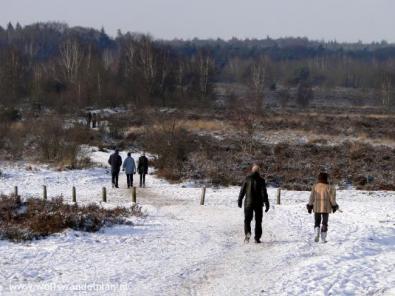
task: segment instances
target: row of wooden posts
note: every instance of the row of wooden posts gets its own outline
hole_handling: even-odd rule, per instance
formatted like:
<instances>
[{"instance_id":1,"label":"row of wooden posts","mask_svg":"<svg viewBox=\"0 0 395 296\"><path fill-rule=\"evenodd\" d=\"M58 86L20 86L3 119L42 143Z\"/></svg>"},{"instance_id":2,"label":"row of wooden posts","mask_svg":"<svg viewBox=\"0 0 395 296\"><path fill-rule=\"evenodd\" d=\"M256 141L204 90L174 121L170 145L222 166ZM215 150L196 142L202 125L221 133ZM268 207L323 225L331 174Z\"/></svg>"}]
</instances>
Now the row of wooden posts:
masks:
<instances>
[{"instance_id":1,"label":"row of wooden posts","mask_svg":"<svg viewBox=\"0 0 395 296\"><path fill-rule=\"evenodd\" d=\"M206 189L207 188L203 186L201 196L200 205L204 205L205 201ZM76 203L77 201L77 193L76 188L74 185L72 188L72 202ZM132 202L136 203L137 201L137 191L136 187L132 187ZM103 202L107 202L107 191L106 187L102 187L102 200ZM279 187L277 190L277 205L281 205L281 190ZM47 201L47 186L43 184L43 199ZM18 197L18 186L14 186L14 195Z\"/></svg>"},{"instance_id":2,"label":"row of wooden posts","mask_svg":"<svg viewBox=\"0 0 395 296\"><path fill-rule=\"evenodd\" d=\"M77 202L77 193L76 188L74 185L72 188L72 202ZM136 187L132 187L132 202L136 203L137 197L137 192ZM103 202L107 202L107 191L106 187L103 187L102 190L102 200ZM43 185L43 199L46 200L47 200L47 186L45 185ZM17 196L18 196L18 186L15 186L14 189L14 195Z\"/></svg>"}]
</instances>

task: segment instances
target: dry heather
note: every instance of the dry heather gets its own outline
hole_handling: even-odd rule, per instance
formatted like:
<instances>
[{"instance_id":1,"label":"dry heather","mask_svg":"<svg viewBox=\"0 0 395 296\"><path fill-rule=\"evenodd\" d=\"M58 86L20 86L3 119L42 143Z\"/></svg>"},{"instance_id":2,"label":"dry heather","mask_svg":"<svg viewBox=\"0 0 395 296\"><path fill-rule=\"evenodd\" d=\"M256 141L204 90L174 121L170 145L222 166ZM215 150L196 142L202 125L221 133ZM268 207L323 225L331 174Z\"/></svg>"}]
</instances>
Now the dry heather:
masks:
<instances>
[{"instance_id":1,"label":"dry heather","mask_svg":"<svg viewBox=\"0 0 395 296\"><path fill-rule=\"evenodd\" d=\"M197 132L201 131L210 132L223 131L230 128L232 127L227 123L223 121L218 120L202 119L197 119L193 120L189 119L181 122L180 123L180 127L192 132Z\"/></svg>"},{"instance_id":2,"label":"dry heather","mask_svg":"<svg viewBox=\"0 0 395 296\"><path fill-rule=\"evenodd\" d=\"M395 154L393 125L395 127L395 117L390 114L373 114L364 109L359 113L352 112L348 115L344 115L345 111L332 109L301 113L288 111L271 111L260 115L254 114L244 115L240 113L236 114L207 113L183 116L177 113L177 118L164 116L133 135L133 142L141 144L144 149L158 156L154 163L158 169L159 175L173 181L192 179L219 185L240 184L252 163L257 162L262 164L265 175L270 185L296 190L309 190L319 171L324 170L330 173L333 182L344 188L353 186L359 189L374 190L395 190Z\"/></svg>"},{"instance_id":3,"label":"dry heather","mask_svg":"<svg viewBox=\"0 0 395 296\"><path fill-rule=\"evenodd\" d=\"M318 113L315 112L311 113L293 113L267 114L260 118L256 118L257 122L257 129L263 131L298 130L331 136L358 137L368 137L373 140L377 140L386 139L395 140L395 133L392 128L395 124L395 116L386 115L386 117L373 114L354 114L341 116L337 113L324 112Z\"/></svg>"},{"instance_id":4,"label":"dry heather","mask_svg":"<svg viewBox=\"0 0 395 296\"><path fill-rule=\"evenodd\" d=\"M27 118L22 121L14 122L8 122L6 121L0 122L0 159L18 160L22 159L34 161L38 161L51 164L59 168L68 168L73 169L86 167L90 165L90 159L82 154L80 149L80 145L85 144L98 144L97 135L91 130L81 124L77 123L66 127L64 118L53 116L43 116L39 118Z\"/></svg>"},{"instance_id":5,"label":"dry heather","mask_svg":"<svg viewBox=\"0 0 395 296\"><path fill-rule=\"evenodd\" d=\"M351 185L359 189L380 190L395 190L395 150L385 146L375 147L371 145L354 143L346 143L336 146L305 144L296 145L278 144L256 145L251 151L244 151L238 143L229 141L226 143L222 142L210 143L211 148L200 150L195 150L188 158L183 169L183 179L203 179L218 185L239 184L247 173L252 163L256 162L261 164L268 182L271 185L294 190L309 190L319 172L323 170L328 171L332 177L332 182L344 187Z\"/></svg>"},{"instance_id":6,"label":"dry heather","mask_svg":"<svg viewBox=\"0 0 395 296\"><path fill-rule=\"evenodd\" d=\"M116 224L128 224L126 217L133 215L142 215L139 207L135 206L129 209L119 207L111 210L104 209L94 204L86 206L71 205L63 203L62 197L47 201L31 198L25 201L21 201L20 197L12 196L0 196L0 238L15 241L22 241L42 238L62 231L68 228L79 231L94 232L98 231L104 226L110 226Z\"/></svg>"}]
</instances>

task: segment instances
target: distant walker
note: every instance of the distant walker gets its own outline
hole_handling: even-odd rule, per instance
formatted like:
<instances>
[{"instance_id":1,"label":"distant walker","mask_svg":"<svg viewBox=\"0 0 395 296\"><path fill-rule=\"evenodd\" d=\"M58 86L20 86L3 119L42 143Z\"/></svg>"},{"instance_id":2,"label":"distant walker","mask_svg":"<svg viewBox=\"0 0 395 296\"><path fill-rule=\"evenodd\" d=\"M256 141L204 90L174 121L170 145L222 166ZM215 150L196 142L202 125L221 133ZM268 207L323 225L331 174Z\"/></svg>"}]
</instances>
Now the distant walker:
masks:
<instances>
[{"instance_id":1,"label":"distant walker","mask_svg":"<svg viewBox=\"0 0 395 296\"><path fill-rule=\"evenodd\" d=\"M119 156L119 151L117 148L114 153L109 157L108 163L111 167L112 181L112 186L116 188L119 188L118 183L118 179L120 170L122 163L122 159L120 155Z\"/></svg>"},{"instance_id":2,"label":"distant walker","mask_svg":"<svg viewBox=\"0 0 395 296\"><path fill-rule=\"evenodd\" d=\"M148 159L145 155L145 153L144 153L139 157L138 164L138 172L140 176L140 187L145 187L145 176L148 172Z\"/></svg>"},{"instance_id":3,"label":"distant walker","mask_svg":"<svg viewBox=\"0 0 395 296\"><path fill-rule=\"evenodd\" d=\"M136 174L136 167L134 159L131 157L131 153L129 151L123 163L123 171L125 171L127 179L127 184L128 188L133 187L133 175Z\"/></svg>"}]
</instances>

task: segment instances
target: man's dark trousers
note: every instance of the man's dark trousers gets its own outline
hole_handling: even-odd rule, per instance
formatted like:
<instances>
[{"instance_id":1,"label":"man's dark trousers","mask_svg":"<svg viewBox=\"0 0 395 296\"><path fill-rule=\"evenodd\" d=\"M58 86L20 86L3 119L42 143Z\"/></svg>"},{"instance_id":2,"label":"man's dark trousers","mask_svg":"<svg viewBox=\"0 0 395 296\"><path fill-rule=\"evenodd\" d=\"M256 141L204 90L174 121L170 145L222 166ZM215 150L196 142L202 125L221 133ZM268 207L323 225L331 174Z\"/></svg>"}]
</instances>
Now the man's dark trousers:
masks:
<instances>
[{"instance_id":1,"label":"man's dark trousers","mask_svg":"<svg viewBox=\"0 0 395 296\"><path fill-rule=\"evenodd\" d=\"M261 238L262 232L262 225L263 207L247 207L244 209L245 217L244 225L245 229L245 232L246 236L249 232L251 235L251 222L253 218L255 211L255 239L258 240Z\"/></svg>"},{"instance_id":2,"label":"man's dark trousers","mask_svg":"<svg viewBox=\"0 0 395 296\"><path fill-rule=\"evenodd\" d=\"M133 174L126 174L127 178L127 184L128 188L131 187L133 187Z\"/></svg>"},{"instance_id":3,"label":"man's dark trousers","mask_svg":"<svg viewBox=\"0 0 395 296\"><path fill-rule=\"evenodd\" d=\"M145 188L145 175L147 175L143 173L141 174L140 175L140 187L144 186Z\"/></svg>"},{"instance_id":4,"label":"man's dark trousers","mask_svg":"<svg viewBox=\"0 0 395 296\"><path fill-rule=\"evenodd\" d=\"M112 184L116 187L118 187L118 183L119 171L112 171Z\"/></svg>"}]
</instances>

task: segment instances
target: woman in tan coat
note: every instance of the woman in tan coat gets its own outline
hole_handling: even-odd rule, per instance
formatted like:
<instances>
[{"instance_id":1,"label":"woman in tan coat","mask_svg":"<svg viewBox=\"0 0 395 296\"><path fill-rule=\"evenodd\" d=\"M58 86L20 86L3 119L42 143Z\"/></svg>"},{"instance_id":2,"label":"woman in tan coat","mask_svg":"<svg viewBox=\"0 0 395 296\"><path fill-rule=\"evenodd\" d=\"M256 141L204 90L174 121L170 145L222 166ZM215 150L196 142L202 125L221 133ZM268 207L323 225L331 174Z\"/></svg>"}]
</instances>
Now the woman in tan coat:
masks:
<instances>
[{"instance_id":1,"label":"woman in tan coat","mask_svg":"<svg viewBox=\"0 0 395 296\"><path fill-rule=\"evenodd\" d=\"M326 238L327 234L329 213L334 212L339 208L336 202L336 192L334 187L328 184L328 173L320 173L318 177L318 182L313 186L309 201L307 205L307 209L309 213L314 212L315 223L314 227L315 233L315 242L319 242L320 233L321 229L321 242L326 242ZM320 227L321 222L322 220L322 226L320 230Z\"/></svg>"}]
</instances>

